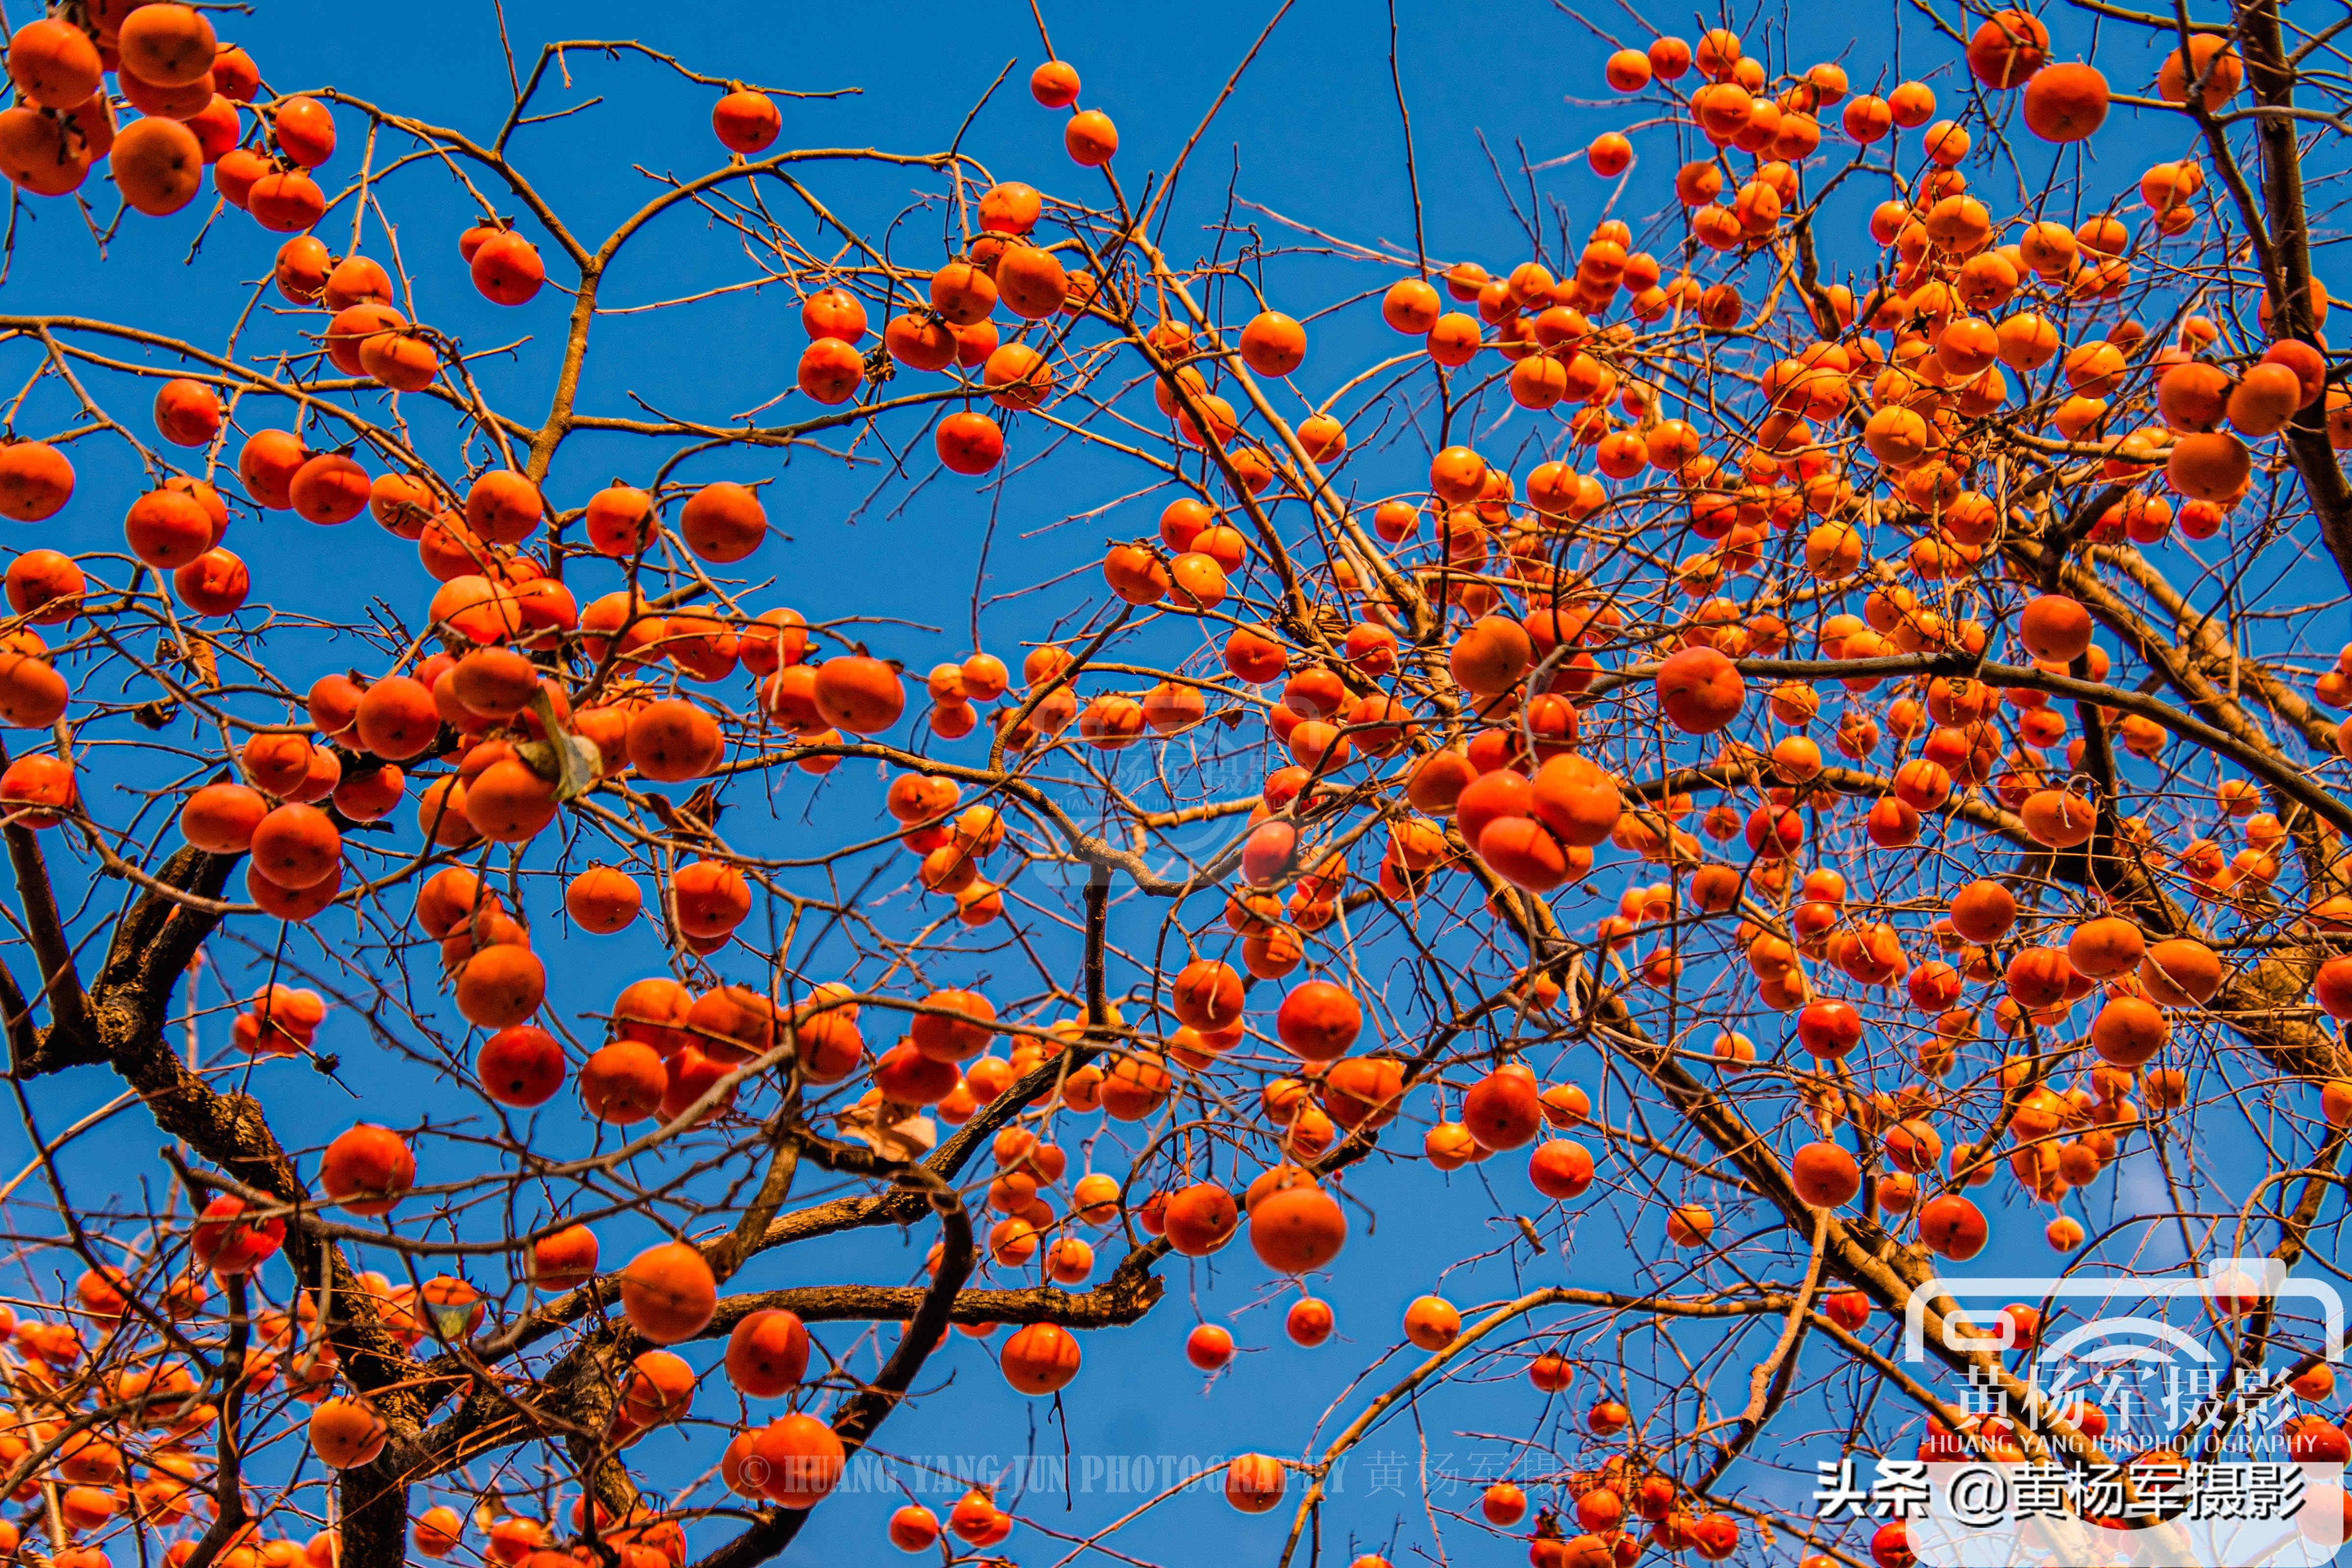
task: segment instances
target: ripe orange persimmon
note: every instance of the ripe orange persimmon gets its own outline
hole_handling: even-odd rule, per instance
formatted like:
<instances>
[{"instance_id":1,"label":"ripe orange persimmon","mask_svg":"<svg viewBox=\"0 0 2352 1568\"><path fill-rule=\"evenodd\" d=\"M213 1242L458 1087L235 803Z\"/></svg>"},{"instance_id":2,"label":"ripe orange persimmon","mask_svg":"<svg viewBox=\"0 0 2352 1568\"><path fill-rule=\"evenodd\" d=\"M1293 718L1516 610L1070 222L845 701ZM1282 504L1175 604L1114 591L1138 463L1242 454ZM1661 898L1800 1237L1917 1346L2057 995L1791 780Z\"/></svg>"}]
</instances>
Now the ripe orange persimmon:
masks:
<instances>
[{"instance_id":1,"label":"ripe orange persimmon","mask_svg":"<svg viewBox=\"0 0 2352 1568\"><path fill-rule=\"evenodd\" d=\"M500 1028L524 1022L537 1012L546 994L546 972L541 960L526 947L516 944L500 944L478 951L465 963L457 977L456 1000L460 1014L472 1023L486 1028Z\"/></svg>"},{"instance_id":2,"label":"ripe orange persimmon","mask_svg":"<svg viewBox=\"0 0 2352 1568\"><path fill-rule=\"evenodd\" d=\"M1463 689L1481 696L1496 696L1511 689L1533 662L1533 646L1525 629L1516 621L1500 616L1487 616L1475 623L1455 639L1448 656L1448 668Z\"/></svg>"},{"instance_id":3,"label":"ripe orange persimmon","mask_svg":"<svg viewBox=\"0 0 2352 1568\"><path fill-rule=\"evenodd\" d=\"M629 763L648 778L671 784L707 776L717 768L724 754L724 741L715 719L698 706L682 700L669 699L647 704L629 719L625 743Z\"/></svg>"},{"instance_id":4,"label":"ripe orange persimmon","mask_svg":"<svg viewBox=\"0 0 2352 1568\"><path fill-rule=\"evenodd\" d=\"M221 783L205 785L192 794L182 808L180 822L184 835L194 847L216 854L243 854L249 848L255 831L271 810L259 792L241 784Z\"/></svg>"},{"instance_id":5,"label":"ripe orange persimmon","mask_svg":"<svg viewBox=\"0 0 2352 1568\"><path fill-rule=\"evenodd\" d=\"M55 514L72 495L76 478L69 459L55 447L38 441L17 440L0 443L0 515L22 523L40 521Z\"/></svg>"},{"instance_id":6,"label":"ripe orange persimmon","mask_svg":"<svg viewBox=\"0 0 2352 1568\"><path fill-rule=\"evenodd\" d=\"M1701 646L1680 650L1661 663L1654 679L1661 708L1673 724L1689 733L1710 733L1725 728L1738 714L1744 701L1745 683L1733 663L1714 647Z\"/></svg>"},{"instance_id":7,"label":"ripe orange persimmon","mask_svg":"<svg viewBox=\"0 0 2352 1568\"><path fill-rule=\"evenodd\" d=\"M743 1316L730 1331L724 1362L729 1377L740 1392L753 1398L779 1398L790 1394L804 1377L810 1352L809 1335L798 1316L785 1310L764 1309Z\"/></svg>"},{"instance_id":8,"label":"ripe orange persimmon","mask_svg":"<svg viewBox=\"0 0 2352 1568\"><path fill-rule=\"evenodd\" d=\"M2138 1068L2160 1052L2170 1037L2170 1026L2158 1007L2142 998L2126 995L2110 998L2093 1020L2089 1042L2101 1059L2116 1067L2129 1069Z\"/></svg>"},{"instance_id":9,"label":"ripe orange persimmon","mask_svg":"<svg viewBox=\"0 0 2352 1568\"><path fill-rule=\"evenodd\" d=\"M772 97L753 89L737 88L715 101L712 112L713 134L731 152L748 156L761 153L774 142L781 130L781 112Z\"/></svg>"},{"instance_id":10,"label":"ripe orange persimmon","mask_svg":"<svg viewBox=\"0 0 2352 1568\"><path fill-rule=\"evenodd\" d=\"M1064 129L1065 147L1073 161L1084 166L1096 167L1108 163L1116 153L1118 142L1118 132L1110 118L1100 110L1086 110L1074 114Z\"/></svg>"},{"instance_id":11,"label":"ripe orange persimmon","mask_svg":"<svg viewBox=\"0 0 2352 1568\"><path fill-rule=\"evenodd\" d=\"M533 1245L530 1267L530 1280L537 1289L551 1293L572 1289L594 1276L600 1249L594 1233L583 1225L572 1225L539 1238Z\"/></svg>"},{"instance_id":12,"label":"ripe orange persimmon","mask_svg":"<svg viewBox=\"0 0 2352 1568\"><path fill-rule=\"evenodd\" d=\"M658 1245L639 1254L619 1272L620 1302L633 1328L656 1344L672 1344L693 1337L711 1320L717 1303L717 1284L709 1265L697 1249L676 1241Z\"/></svg>"},{"instance_id":13,"label":"ripe orange persimmon","mask_svg":"<svg viewBox=\"0 0 2352 1568\"><path fill-rule=\"evenodd\" d=\"M1485 1077L1465 1093L1462 1102L1462 1122L1481 1147L1497 1151L1521 1147L1533 1139L1545 1122L1538 1089L1532 1073L1517 1064L1509 1064Z\"/></svg>"},{"instance_id":14,"label":"ripe orange persimmon","mask_svg":"<svg viewBox=\"0 0 2352 1568\"><path fill-rule=\"evenodd\" d=\"M2054 663L2066 663L2080 656L2090 645L2094 626L2088 612L2078 601L2062 594L2042 594L2028 602L2019 620L2020 637L2035 658Z\"/></svg>"},{"instance_id":15,"label":"ripe orange persimmon","mask_svg":"<svg viewBox=\"0 0 2352 1568\"><path fill-rule=\"evenodd\" d=\"M562 1047L553 1036L535 1026L521 1024L499 1030L484 1043L477 1058L477 1074L487 1093L499 1103L520 1108L536 1107L551 1100L561 1087L568 1070Z\"/></svg>"},{"instance_id":16,"label":"ripe orange persimmon","mask_svg":"<svg viewBox=\"0 0 2352 1568\"><path fill-rule=\"evenodd\" d=\"M1047 109L1066 108L1076 101L1080 89L1080 79L1076 68L1067 62L1058 59L1049 59L1033 69L1029 82L1031 93L1037 102Z\"/></svg>"},{"instance_id":17,"label":"ripe orange persimmon","mask_svg":"<svg viewBox=\"0 0 2352 1568\"><path fill-rule=\"evenodd\" d=\"M643 892L635 879L610 867L592 867L572 879L565 889L565 907L572 919L583 929L601 936L623 931L635 921L642 907Z\"/></svg>"},{"instance_id":18,"label":"ripe orange persimmon","mask_svg":"<svg viewBox=\"0 0 2352 1568\"><path fill-rule=\"evenodd\" d=\"M1325 1268L1340 1252L1348 1237L1346 1216L1337 1201L1315 1185L1299 1184L1274 1192L1252 1204L1249 1212L1250 1241L1255 1251L1265 1264L1283 1273L1300 1274Z\"/></svg>"},{"instance_id":19,"label":"ripe orange persimmon","mask_svg":"<svg viewBox=\"0 0 2352 1568\"><path fill-rule=\"evenodd\" d=\"M1973 1203L1953 1193L1936 1196L1922 1207L1919 1217L1919 1236L1934 1252L1958 1261L1965 1261L1974 1257L1984 1246L1989 1233L1985 1217Z\"/></svg>"},{"instance_id":20,"label":"ripe orange persimmon","mask_svg":"<svg viewBox=\"0 0 2352 1568\"><path fill-rule=\"evenodd\" d=\"M1460 1334L1462 1324L1460 1313L1449 1301L1434 1295L1424 1295L1409 1303L1403 1321L1403 1329L1407 1340L1419 1348L1433 1351L1444 1349Z\"/></svg>"},{"instance_id":21,"label":"ripe orange persimmon","mask_svg":"<svg viewBox=\"0 0 2352 1568\"><path fill-rule=\"evenodd\" d=\"M2200 87L2200 95L2207 110L2220 110L2236 93L2243 83L2243 62L2224 37L2200 32L2189 37L2184 47L2176 43L2163 59L2157 81L2158 94L2168 102L2186 103L2193 85Z\"/></svg>"},{"instance_id":22,"label":"ripe orange persimmon","mask_svg":"<svg viewBox=\"0 0 2352 1568\"><path fill-rule=\"evenodd\" d=\"M279 886L293 889L310 888L336 871L341 853L341 838L331 817L312 805L290 802L274 808L256 826L248 847L255 865Z\"/></svg>"},{"instance_id":23,"label":"ripe orange persimmon","mask_svg":"<svg viewBox=\"0 0 2352 1568\"><path fill-rule=\"evenodd\" d=\"M760 1494L787 1510L805 1510L823 1500L838 1482L846 1461L842 1441L824 1424L805 1414L794 1413L782 1417L753 1436L752 1450L761 1468Z\"/></svg>"},{"instance_id":24,"label":"ripe orange persimmon","mask_svg":"<svg viewBox=\"0 0 2352 1568\"><path fill-rule=\"evenodd\" d=\"M1801 1197L1816 1207L1838 1208L1852 1201L1860 1189L1861 1173L1852 1154L1833 1142L1813 1141L1796 1150L1790 1165L1790 1182Z\"/></svg>"},{"instance_id":25,"label":"ripe orange persimmon","mask_svg":"<svg viewBox=\"0 0 2352 1568\"><path fill-rule=\"evenodd\" d=\"M2000 91L2021 87L2045 63L2049 37L2047 27L2028 11L2012 8L1994 12L1973 32L1966 51L1968 63L1977 79L1988 87Z\"/></svg>"},{"instance_id":26,"label":"ripe orange persimmon","mask_svg":"<svg viewBox=\"0 0 2352 1568\"><path fill-rule=\"evenodd\" d=\"M1000 1354L1000 1366L1007 1382L1018 1392L1034 1397L1056 1393L1073 1382L1080 1367L1081 1351L1076 1337L1056 1323L1039 1322L1027 1325L1009 1337Z\"/></svg>"},{"instance_id":27,"label":"ripe orange persimmon","mask_svg":"<svg viewBox=\"0 0 2352 1568\"><path fill-rule=\"evenodd\" d=\"M2207 945L2192 939L2166 939L2147 945L2137 972L2148 997L2162 1006L2187 1007L2201 1005L2217 994L2224 975L2220 957Z\"/></svg>"},{"instance_id":28,"label":"ripe orange persimmon","mask_svg":"<svg viewBox=\"0 0 2352 1568\"><path fill-rule=\"evenodd\" d=\"M1238 348L1244 362L1258 374L1279 378L1297 370L1307 355L1307 338L1304 329L1293 319L1277 311L1262 311L1245 325L1238 339Z\"/></svg>"},{"instance_id":29,"label":"ripe orange persimmon","mask_svg":"<svg viewBox=\"0 0 2352 1568\"><path fill-rule=\"evenodd\" d=\"M104 61L87 32L59 17L43 17L23 24L11 37L7 50L7 72L25 101L34 107L62 111L72 110L89 100L101 84Z\"/></svg>"},{"instance_id":30,"label":"ripe orange persimmon","mask_svg":"<svg viewBox=\"0 0 2352 1568\"><path fill-rule=\"evenodd\" d=\"M329 1198L356 1215L379 1215L392 1212L414 1181L416 1168L414 1153L399 1135L381 1126L361 1123L340 1135L329 1144L321 1160L320 1184Z\"/></svg>"},{"instance_id":31,"label":"ripe orange persimmon","mask_svg":"<svg viewBox=\"0 0 2352 1568\"><path fill-rule=\"evenodd\" d=\"M545 279L545 265L536 247L526 237L510 230L502 230L486 238L469 259L469 271L476 289L486 298L502 306L519 306L535 297Z\"/></svg>"},{"instance_id":32,"label":"ripe orange persimmon","mask_svg":"<svg viewBox=\"0 0 2352 1568\"><path fill-rule=\"evenodd\" d=\"M61 814L77 809L79 805L72 764L58 757L40 752L14 759L0 774L0 805L17 825L37 830L53 827L64 819Z\"/></svg>"},{"instance_id":33,"label":"ripe orange persimmon","mask_svg":"<svg viewBox=\"0 0 2352 1568\"><path fill-rule=\"evenodd\" d=\"M466 782L462 810L466 821L483 837L500 843L519 844L527 842L552 821L558 809L553 780L544 778L517 757L509 756L491 762Z\"/></svg>"},{"instance_id":34,"label":"ripe orange persimmon","mask_svg":"<svg viewBox=\"0 0 2352 1568\"><path fill-rule=\"evenodd\" d=\"M1227 1502L1238 1511L1253 1514L1265 1512L1278 1505L1286 1489L1286 1474L1280 1462L1269 1456L1246 1453L1228 1462L1223 1486Z\"/></svg>"},{"instance_id":35,"label":"ripe orange persimmon","mask_svg":"<svg viewBox=\"0 0 2352 1568\"><path fill-rule=\"evenodd\" d=\"M1310 980L1295 986L1286 994L1276 1012L1276 1030L1282 1042L1303 1059L1311 1062L1330 1062L1347 1054L1362 1028L1362 1007L1354 995L1342 987L1325 981Z\"/></svg>"},{"instance_id":36,"label":"ripe orange persimmon","mask_svg":"<svg viewBox=\"0 0 2352 1568\"><path fill-rule=\"evenodd\" d=\"M2236 437L2223 430L2184 434L2176 438L2167 461L2167 476L2175 489L2195 500L2221 502L2233 501L2247 489L2252 472L2252 455Z\"/></svg>"},{"instance_id":37,"label":"ripe orange persimmon","mask_svg":"<svg viewBox=\"0 0 2352 1568\"><path fill-rule=\"evenodd\" d=\"M828 659L817 668L814 700L828 723L864 735L882 734L895 725L903 710L905 696L898 672L885 661L858 654Z\"/></svg>"},{"instance_id":38,"label":"ripe orange persimmon","mask_svg":"<svg viewBox=\"0 0 2352 1568\"><path fill-rule=\"evenodd\" d=\"M2135 970L2141 961L2146 947L2142 933L2135 923L2120 917L2103 916L2079 923L2069 936L2065 951L2071 965L2075 972L2095 980L2110 979Z\"/></svg>"},{"instance_id":39,"label":"ripe orange persimmon","mask_svg":"<svg viewBox=\"0 0 2352 1568\"><path fill-rule=\"evenodd\" d=\"M582 1101L589 1115L599 1121L623 1126L639 1122L659 1111L669 1087L669 1073L658 1053L636 1040L620 1039L594 1052L581 1068L579 1079Z\"/></svg>"},{"instance_id":40,"label":"ripe orange persimmon","mask_svg":"<svg viewBox=\"0 0 2352 1568\"><path fill-rule=\"evenodd\" d=\"M1563 1201L1581 1195L1593 1179L1595 1168L1590 1152L1583 1145L1572 1140L1554 1138L1538 1143L1529 1156L1528 1175L1531 1184L1547 1197Z\"/></svg>"},{"instance_id":41,"label":"ripe orange persimmon","mask_svg":"<svg viewBox=\"0 0 2352 1568\"><path fill-rule=\"evenodd\" d=\"M1238 1209L1230 1192L1213 1183L1199 1183L1184 1188L1170 1196L1163 1211L1165 1233L1172 1248L1185 1257L1204 1257L1222 1248L1231 1238L1239 1222Z\"/></svg>"},{"instance_id":42,"label":"ripe orange persimmon","mask_svg":"<svg viewBox=\"0 0 2352 1568\"><path fill-rule=\"evenodd\" d=\"M2038 137L2058 143L2088 139L2105 121L2111 99L2105 76L2088 64L2061 62L2042 66L2025 85L2022 113L2027 127Z\"/></svg>"},{"instance_id":43,"label":"ripe orange persimmon","mask_svg":"<svg viewBox=\"0 0 2352 1568\"><path fill-rule=\"evenodd\" d=\"M309 1436L312 1450L326 1468L339 1470L355 1468L372 1462L389 1440L389 1426L372 1405L360 1398L338 1396L326 1399L312 1411L309 1420Z\"/></svg>"},{"instance_id":44,"label":"ripe orange persimmon","mask_svg":"<svg viewBox=\"0 0 2352 1568\"><path fill-rule=\"evenodd\" d=\"M169 216L190 204L201 187L205 159L195 134L175 120L151 115L132 122L116 136L109 163L126 205L149 216Z\"/></svg>"}]
</instances>

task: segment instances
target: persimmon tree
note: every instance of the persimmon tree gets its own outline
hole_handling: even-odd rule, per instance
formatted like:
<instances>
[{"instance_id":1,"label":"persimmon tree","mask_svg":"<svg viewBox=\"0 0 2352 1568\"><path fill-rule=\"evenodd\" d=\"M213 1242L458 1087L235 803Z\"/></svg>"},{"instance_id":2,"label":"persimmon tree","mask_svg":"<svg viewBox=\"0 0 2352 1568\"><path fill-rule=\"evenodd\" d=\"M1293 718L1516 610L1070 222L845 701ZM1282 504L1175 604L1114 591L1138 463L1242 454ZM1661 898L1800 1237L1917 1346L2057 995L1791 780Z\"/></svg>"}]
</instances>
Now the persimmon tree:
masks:
<instances>
[{"instance_id":1,"label":"persimmon tree","mask_svg":"<svg viewBox=\"0 0 2352 1568\"><path fill-rule=\"evenodd\" d=\"M13 33L0 148L16 224L87 221L94 281L125 246L226 247L267 273L193 335L99 311L4 312L7 920L0 995L28 1164L5 1190L15 1256L1 1447L8 1548L68 1567L376 1568L414 1552L542 1567L756 1563L787 1550L858 1451L971 1397L937 1373L960 1331L1026 1396L1117 1389L1124 1331L1238 1274L1304 1350L1340 1328L1315 1281L1384 1268L1373 1218L1473 1164L1503 1242L1464 1243L1463 1282L1601 1246L1620 1266L1458 1303L1438 1288L1320 1352L1363 1363L1321 1417L1303 1406L1206 1475L1281 1563L1335 1553L1339 1467L1384 1425L1426 1406L1514 1436L1512 1470L1428 1529L1522 1535L1538 1568L1696 1555L1907 1564L1902 1525L1814 1523L1778 1467L1791 1427L1864 1450L2095 1464L2200 1439L2158 1436L2111 1454L2108 1412L2042 1397L2020 1363L2056 1306L2009 1308L2010 1353L1951 1351L1933 1277L1997 1245L2067 1269L2174 1269L2252 1250L2327 1273L2352 1108L2352 799L2347 796L2352 416L2315 252L2344 122L2346 21L2281 6L1911 6L1907 67L1796 57L1779 22L1626 38L1559 20L1622 106L1577 155L1613 215L1586 228L1505 180L1524 252L1463 259L1420 186L1400 68L1399 244L1331 232L1304 197L1180 247L1172 193L1265 37L1184 141L1139 158L1067 61L1035 67L1022 113L1064 112L1066 164L992 168L962 136L938 149L789 145L793 99L632 40L551 40L522 54L499 123L444 127L352 85L272 82L273 7L236 18L166 2L72 0ZM944 490L1034 509L1033 473L1107 484L1065 521L1059 576L969 609L971 639L842 612L771 536L783 463L841 465L896 505ZM748 290L805 327L806 349L731 419L600 401L588 368L627 313L658 311L691 353L699 302ZM591 92L685 82L711 102L703 166L653 175L620 222L587 228L534 170L551 122L624 177L633 153ZM2252 1291L2234 1302L2231 1353L2323 1404L2334 1386L2314 1328ZM981 1487L941 1518L913 1500L874 1527L906 1552L992 1552L1023 1511ZM729 275L692 296L642 303L631 269L694 226L726 237ZM302 1064L345 1082L431 1081L430 1116L321 1125ZM2009 1416L1972 1417L1891 1348L1916 1293L1946 1369L2007 1394ZM148 1169L90 1171L74 1140L142 1114L170 1141ZM381 565L369 603L303 599L299 563L328 549ZM1141 1559L1188 1478L1068 1545ZM436 325L476 308L468 289L556 347L545 364ZM919 1268L843 1278L821 1241L904 1231ZM2342 1428L2305 1413L2297 1452L2343 1458ZM1213 1373L1235 1338L1203 1321L1185 1353ZM402 219L434 200L475 213L460 235Z\"/></svg>"}]
</instances>

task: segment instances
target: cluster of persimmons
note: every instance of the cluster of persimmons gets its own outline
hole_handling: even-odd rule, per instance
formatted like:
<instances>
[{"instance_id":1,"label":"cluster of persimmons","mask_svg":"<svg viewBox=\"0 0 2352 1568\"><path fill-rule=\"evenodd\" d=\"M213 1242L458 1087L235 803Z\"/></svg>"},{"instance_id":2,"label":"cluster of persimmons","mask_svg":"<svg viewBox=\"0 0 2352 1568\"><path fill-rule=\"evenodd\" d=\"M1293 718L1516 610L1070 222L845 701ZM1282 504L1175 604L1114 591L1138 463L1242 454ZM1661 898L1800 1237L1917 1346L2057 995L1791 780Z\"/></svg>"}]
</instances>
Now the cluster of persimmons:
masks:
<instances>
[{"instance_id":1,"label":"cluster of persimmons","mask_svg":"<svg viewBox=\"0 0 2352 1568\"><path fill-rule=\"evenodd\" d=\"M2299 214L2241 166L2250 84L2293 95L2277 23L2150 26L2125 108L2180 148L2128 173L2076 159L2121 92L2022 8L1967 13L1960 71L1862 89L1850 65L1774 66L1725 27L1608 53L1604 80L1648 118L1585 149L1602 179L1683 146L1654 214L1600 221L1578 252L1498 264L1397 255L1360 303L1292 302L1168 260L1111 121L1059 59L1029 80L1099 198L992 175L961 152L896 159L943 177L944 254L814 253L772 218L724 209L791 284L805 336L779 426L604 418L574 406L599 287L635 232L724 188L793 179L778 95L646 56L716 92L713 172L667 184L603 247L575 238L512 152L330 89L277 94L207 11L163 0L76 0L13 35L0 168L23 199L86 200L101 168L137 224L197 205L262 229L272 308L302 339L275 367L79 319L0 318L34 361L0 453L7 544L0 717L16 733L0 787L21 910L4 1001L17 1078L108 1062L188 1152L130 1242L73 1233L70 1294L7 1320L0 1477L61 1568L125 1563L277 1568L456 1555L521 1568L682 1565L690 1521L742 1564L781 1550L957 1326L1029 1396L1080 1387L1081 1336L1153 1310L1162 1270L1246 1240L1301 1348L1335 1333L1313 1278L1360 1265L1349 1209L1505 1153L1538 1252L1580 1213L1623 1230L1643 1278L1612 1295L1406 1310L1415 1379L1500 1358L1570 1414L1561 1469L1488 1485L1478 1515L1549 1568L1766 1552L1724 1475L1784 1397L1801 1335L1751 1352L1736 1395L1612 1364L1545 1314L1675 1314L1681 1287L1858 1349L1926 1278L2021 1232L2074 1262L2111 1226L2117 1164L2262 1099L2253 1205L2352 1126L2352 806L2336 794L2352 745L2352 647L2305 649L2308 594L2273 561L2352 518L2338 459L2352 424ZM686 455L787 445L841 429L1010 488L1021 443L1076 438L1135 465L1151 509L977 647L910 679L898 649L856 641L815 574L782 607L760 484L677 478ZM320 1062L331 994L356 999L340 1060L404 1040L497 1136L360 1121L312 1141L273 1121L272 1058ZM282 540L358 523L430 574L392 624L306 605L369 651L357 668L272 614ZM736 1272L803 1235L921 1220L941 1229L920 1278L886 1297L730 1295ZM563 347L545 423L492 411L492 371L416 312L456 271ZM412 163L507 192L526 215L340 255L320 227ZM181 1062L157 963L240 931L262 963L217 1051ZM2021 1394L2013 1419L1908 1407L1923 1454L2094 1453L2105 1414ZM903 1551L992 1551L1017 1521L981 1487L941 1518L911 1500L886 1526ZM1234 1509L1323 1509L1330 1447L1224 1467ZM722 1423L714 1492L632 1473L623 1451L688 1419ZM1376 376L1309 363L1328 307L1385 336ZM635 477L592 482L559 449L591 427L646 441ZM882 773L837 845L808 853L804 795L845 763L827 809ZM567 1479L467 1492L461 1468L534 1445ZM340 1478L331 1509L291 1481L248 1500L282 1442ZM121 497L77 482L77 456L111 446L146 476ZM65 911L99 874L133 889L119 930ZM664 959L624 978L576 956L650 931ZM881 1324L866 1360L813 1340L805 1318ZM912 889L887 910L838 890L853 861ZM856 1196L787 1211L795 1168L826 1171ZM2346 1458L2344 1430L2316 1414L2294 1427L2298 1457ZM365 121L369 165L334 187L339 119ZM1236 1355L1233 1332L1203 1321L1185 1351L1212 1373ZM1995 158L2059 169L2021 208ZM669 1158L750 1178L682 1196ZM1899 1521L1853 1549L1909 1568ZM2031 1351L2045 1309L2007 1310L2013 1352Z\"/></svg>"}]
</instances>

